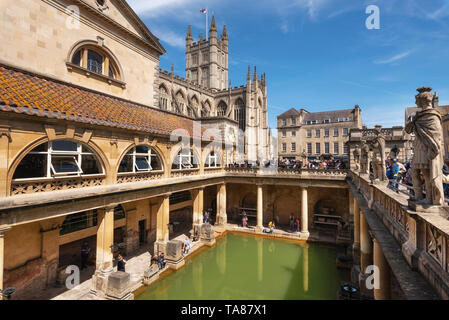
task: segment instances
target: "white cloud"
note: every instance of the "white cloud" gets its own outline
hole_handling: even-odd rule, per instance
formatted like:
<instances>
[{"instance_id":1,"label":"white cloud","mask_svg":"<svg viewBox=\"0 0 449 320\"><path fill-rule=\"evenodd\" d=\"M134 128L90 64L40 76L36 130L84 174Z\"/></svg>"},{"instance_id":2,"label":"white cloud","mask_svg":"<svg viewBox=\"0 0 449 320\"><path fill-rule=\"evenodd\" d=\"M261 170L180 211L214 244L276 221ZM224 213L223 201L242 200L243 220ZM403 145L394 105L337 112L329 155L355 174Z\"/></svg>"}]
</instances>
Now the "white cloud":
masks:
<instances>
[{"instance_id":1,"label":"white cloud","mask_svg":"<svg viewBox=\"0 0 449 320\"><path fill-rule=\"evenodd\" d=\"M410 55L413 52L409 50L402 53L396 55L387 59L374 61L375 64L389 64L403 59Z\"/></svg>"},{"instance_id":2,"label":"white cloud","mask_svg":"<svg viewBox=\"0 0 449 320\"><path fill-rule=\"evenodd\" d=\"M157 37L163 42L164 42L173 47L178 47L176 48L184 49L185 47L185 36L181 35L169 30L160 30L153 28L152 27L152 31L156 37Z\"/></svg>"}]
</instances>

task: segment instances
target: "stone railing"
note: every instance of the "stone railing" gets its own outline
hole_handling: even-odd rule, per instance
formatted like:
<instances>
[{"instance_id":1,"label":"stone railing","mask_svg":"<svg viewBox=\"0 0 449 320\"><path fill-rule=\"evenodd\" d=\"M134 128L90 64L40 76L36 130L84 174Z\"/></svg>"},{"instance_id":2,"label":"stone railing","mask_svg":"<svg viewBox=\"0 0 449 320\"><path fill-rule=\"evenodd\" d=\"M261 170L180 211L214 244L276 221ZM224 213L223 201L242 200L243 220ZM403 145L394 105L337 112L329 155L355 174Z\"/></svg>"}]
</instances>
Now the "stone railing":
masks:
<instances>
[{"instance_id":1,"label":"stone railing","mask_svg":"<svg viewBox=\"0 0 449 320\"><path fill-rule=\"evenodd\" d=\"M200 173L200 169L198 168L194 169L176 170L172 170L171 173L170 177L175 178L191 176L199 175Z\"/></svg>"},{"instance_id":2,"label":"stone railing","mask_svg":"<svg viewBox=\"0 0 449 320\"><path fill-rule=\"evenodd\" d=\"M439 213L431 213L411 211L408 207L408 196L403 194L398 194L386 187L386 183L382 184L372 184L369 179L368 175L360 175L352 171L349 174L351 182L355 187L363 196L371 210L373 210L389 231L401 246L404 257L413 269L419 271L443 299L449 299L449 207L446 214L444 209Z\"/></svg>"},{"instance_id":3,"label":"stone railing","mask_svg":"<svg viewBox=\"0 0 449 320\"><path fill-rule=\"evenodd\" d=\"M362 137L373 137L377 136L377 130L375 129L364 129L362 132ZM381 129L381 133L385 136L393 136L393 130L389 128L384 128L386 129Z\"/></svg>"},{"instance_id":4,"label":"stone railing","mask_svg":"<svg viewBox=\"0 0 449 320\"><path fill-rule=\"evenodd\" d=\"M159 171L144 172L132 173L119 173L117 177L117 184L127 183L130 182L134 182L151 180L162 179L164 176L164 171L159 170Z\"/></svg>"},{"instance_id":5,"label":"stone railing","mask_svg":"<svg viewBox=\"0 0 449 320\"><path fill-rule=\"evenodd\" d=\"M100 186L104 184L105 176L103 175L94 175L90 176L72 177L67 177L44 179L32 179L24 181L13 181L11 187L11 196L25 194L63 190L87 187Z\"/></svg>"},{"instance_id":6,"label":"stone railing","mask_svg":"<svg viewBox=\"0 0 449 320\"><path fill-rule=\"evenodd\" d=\"M213 174L222 173L224 172L224 168L222 167L212 167L210 168L204 168L204 173L207 174Z\"/></svg>"},{"instance_id":7,"label":"stone railing","mask_svg":"<svg viewBox=\"0 0 449 320\"><path fill-rule=\"evenodd\" d=\"M230 168L226 168L226 173L232 175L240 175L263 176L293 177L298 178L319 178L333 179L333 178L341 180L346 178L349 170L343 170L331 169L327 170L305 169L294 169L272 168L238 168L232 167Z\"/></svg>"}]
</instances>

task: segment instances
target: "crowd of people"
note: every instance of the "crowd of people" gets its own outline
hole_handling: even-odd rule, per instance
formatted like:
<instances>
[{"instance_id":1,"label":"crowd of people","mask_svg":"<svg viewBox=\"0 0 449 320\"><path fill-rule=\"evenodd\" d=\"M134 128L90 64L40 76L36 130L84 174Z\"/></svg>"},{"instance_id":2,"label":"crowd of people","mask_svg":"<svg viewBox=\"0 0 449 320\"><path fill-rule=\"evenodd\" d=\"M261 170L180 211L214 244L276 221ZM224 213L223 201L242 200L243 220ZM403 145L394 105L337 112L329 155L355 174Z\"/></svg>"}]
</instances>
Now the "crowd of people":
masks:
<instances>
[{"instance_id":1,"label":"crowd of people","mask_svg":"<svg viewBox=\"0 0 449 320\"><path fill-rule=\"evenodd\" d=\"M150 266L157 265L159 268L159 270L165 269L166 263L163 251L158 255L153 255L151 258Z\"/></svg>"}]
</instances>

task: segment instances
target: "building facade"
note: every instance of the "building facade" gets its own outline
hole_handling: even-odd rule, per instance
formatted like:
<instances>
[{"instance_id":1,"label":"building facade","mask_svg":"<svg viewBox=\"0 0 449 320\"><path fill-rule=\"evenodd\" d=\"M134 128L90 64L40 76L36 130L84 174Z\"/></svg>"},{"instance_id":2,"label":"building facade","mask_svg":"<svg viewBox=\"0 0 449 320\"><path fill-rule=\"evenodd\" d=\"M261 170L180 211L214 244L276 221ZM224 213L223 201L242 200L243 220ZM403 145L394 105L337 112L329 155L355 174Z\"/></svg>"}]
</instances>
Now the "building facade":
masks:
<instances>
[{"instance_id":1,"label":"building facade","mask_svg":"<svg viewBox=\"0 0 449 320\"><path fill-rule=\"evenodd\" d=\"M217 128L217 120L221 119L222 123L219 127L227 129L222 132L222 140L231 140L237 147L236 155L228 157L227 163L246 161L253 162L258 160L261 162L269 160L272 153L270 149L270 131L268 127L267 108L267 85L265 73L259 76L255 66L253 75L249 66L245 85L231 88L228 84L228 46L229 40L225 25L219 39L214 16L210 26L209 39L205 39L200 35L198 41L194 42L190 25L186 37L186 79L171 72L160 70L157 84L159 101L156 105L161 109L178 114L184 115L199 122L204 126L210 128ZM230 126L231 121L234 125Z\"/></svg>"},{"instance_id":2,"label":"building facade","mask_svg":"<svg viewBox=\"0 0 449 320\"><path fill-rule=\"evenodd\" d=\"M348 152L346 143L351 129L362 129L362 123L361 110L359 106L355 106L355 108L342 110L311 113L303 109L297 110L293 108L280 115L277 117L278 135L278 151L279 157L283 159L302 160L302 154L306 153L309 159L316 159L323 155L331 155L335 158L347 158Z\"/></svg>"}]
</instances>

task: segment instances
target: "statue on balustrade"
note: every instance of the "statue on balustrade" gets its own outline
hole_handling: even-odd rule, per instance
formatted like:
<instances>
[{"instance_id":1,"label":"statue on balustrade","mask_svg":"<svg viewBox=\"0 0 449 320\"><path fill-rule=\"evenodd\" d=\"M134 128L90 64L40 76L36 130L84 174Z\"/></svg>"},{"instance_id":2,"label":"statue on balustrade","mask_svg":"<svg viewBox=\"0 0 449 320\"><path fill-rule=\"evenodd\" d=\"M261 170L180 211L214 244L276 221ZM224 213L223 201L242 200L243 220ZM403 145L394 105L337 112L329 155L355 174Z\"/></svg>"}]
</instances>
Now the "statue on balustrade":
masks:
<instances>
[{"instance_id":1,"label":"statue on balustrade","mask_svg":"<svg viewBox=\"0 0 449 320\"><path fill-rule=\"evenodd\" d=\"M354 166L355 171L359 171L360 169L360 146L358 145L356 145L353 152Z\"/></svg>"},{"instance_id":2,"label":"statue on balustrade","mask_svg":"<svg viewBox=\"0 0 449 320\"><path fill-rule=\"evenodd\" d=\"M301 161L301 167L303 168L307 168L308 157L308 153L307 155L305 148L301 154L300 153Z\"/></svg>"},{"instance_id":3,"label":"statue on balustrade","mask_svg":"<svg viewBox=\"0 0 449 320\"><path fill-rule=\"evenodd\" d=\"M385 159L385 138L381 131L381 126L375 126L375 132L376 136L371 142L371 148L373 153L372 156L372 164L373 168L374 182L387 180L386 174Z\"/></svg>"},{"instance_id":4,"label":"statue on balustrade","mask_svg":"<svg viewBox=\"0 0 449 320\"><path fill-rule=\"evenodd\" d=\"M366 143L365 142L362 146L361 151L361 163L360 168L361 166L360 172L363 174L368 174L369 172L370 152L370 148L368 144Z\"/></svg>"},{"instance_id":5,"label":"statue on balustrade","mask_svg":"<svg viewBox=\"0 0 449 320\"><path fill-rule=\"evenodd\" d=\"M408 134L414 133L415 137L413 144L414 152L411 171L412 180L416 203L427 205L444 205L444 195L442 177L443 158L444 156L442 118L440 114L433 106L434 97L431 92L432 88L428 87L423 87L416 90L420 93L415 97L418 110L412 120L408 122L405 129ZM422 182L419 174L423 175L425 182L425 198L423 194Z\"/></svg>"}]
</instances>

